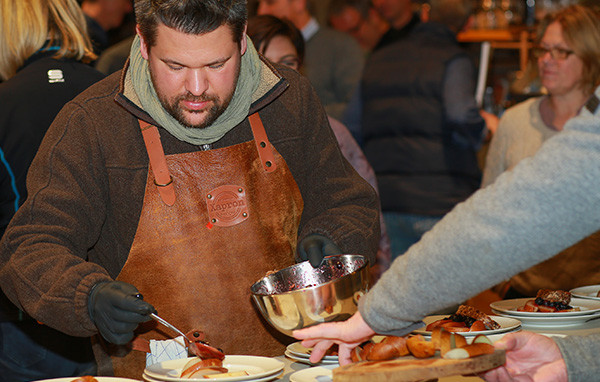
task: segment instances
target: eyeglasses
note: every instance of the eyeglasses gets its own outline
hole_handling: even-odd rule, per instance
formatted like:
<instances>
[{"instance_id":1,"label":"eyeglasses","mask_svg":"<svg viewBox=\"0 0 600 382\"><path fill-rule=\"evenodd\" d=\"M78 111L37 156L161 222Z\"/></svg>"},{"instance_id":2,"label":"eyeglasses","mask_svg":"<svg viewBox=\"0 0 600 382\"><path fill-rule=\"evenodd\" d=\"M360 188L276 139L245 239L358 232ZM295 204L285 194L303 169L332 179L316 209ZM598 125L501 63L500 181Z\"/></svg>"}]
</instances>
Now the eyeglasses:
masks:
<instances>
[{"instance_id":1,"label":"eyeglasses","mask_svg":"<svg viewBox=\"0 0 600 382\"><path fill-rule=\"evenodd\" d=\"M544 56L549 52L551 57L555 60L564 60L575 52L572 50L556 47L549 48L538 46L532 49L533 56L536 58L540 58Z\"/></svg>"}]
</instances>

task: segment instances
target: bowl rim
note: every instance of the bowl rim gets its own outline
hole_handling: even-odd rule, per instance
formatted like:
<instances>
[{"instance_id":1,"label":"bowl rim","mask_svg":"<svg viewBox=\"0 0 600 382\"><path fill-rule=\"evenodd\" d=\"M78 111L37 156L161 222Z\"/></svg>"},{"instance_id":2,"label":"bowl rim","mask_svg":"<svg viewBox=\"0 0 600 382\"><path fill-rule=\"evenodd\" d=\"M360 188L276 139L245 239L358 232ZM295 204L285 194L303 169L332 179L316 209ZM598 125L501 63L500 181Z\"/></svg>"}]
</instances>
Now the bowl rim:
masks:
<instances>
[{"instance_id":1,"label":"bowl rim","mask_svg":"<svg viewBox=\"0 0 600 382\"><path fill-rule=\"evenodd\" d=\"M339 254L337 255L329 255L324 258L331 258L343 256L354 256L362 258L364 262L361 266L357 268L353 271L338 278L317 285L309 286L279 293L263 293L255 292L254 289L255 286L260 283L266 278L270 277L280 272L284 271L302 264L306 263L307 261L296 263L288 267L281 269L276 272L266 276L264 276L251 285L250 290L253 296L258 296L262 297L278 295L279 296L306 290L313 288L318 288L336 282L345 278L353 275L359 272L368 267L369 262L367 257L363 255L357 254Z\"/></svg>"}]
</instances>

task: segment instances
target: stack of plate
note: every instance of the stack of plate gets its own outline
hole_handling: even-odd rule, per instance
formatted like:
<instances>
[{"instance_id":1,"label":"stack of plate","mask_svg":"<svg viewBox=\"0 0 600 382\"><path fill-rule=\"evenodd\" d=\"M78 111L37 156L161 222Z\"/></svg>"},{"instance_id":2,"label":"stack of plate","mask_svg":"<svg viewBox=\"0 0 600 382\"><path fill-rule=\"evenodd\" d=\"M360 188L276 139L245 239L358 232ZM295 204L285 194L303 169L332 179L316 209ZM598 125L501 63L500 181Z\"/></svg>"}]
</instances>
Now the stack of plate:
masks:
<instances>
[{"instance_id":1,"label":"stack of plate","mask_svg":"<svg viewBox=\"0 0 600 382\"><path fill-rule=\"evenodd\" d=\"M584 286L572 289L570 292L571 292L573 297L583 298L595 300L600 300L600 297L597 295L600 291L600 285L591 285L589 286Z\"/></svg>"},{"instance_id":2,"label":"stack of plate","mask_svg":"<svg viewBox=\"0 0 600 382\"><path fill-rule=\"evenodd\" d=\"M520 307L524 306L526 302L534 298L519 298L521 299L502 300L489 304L493 312L502 316L518 319L524 326L541 327L558 327L584 325L587 321L600 317L600 301L596 300L579 298L572 298L570 304L573 308L580 308L576 311L558 312L544 313L546 312L526 312L516 310Z\"/></svg>"},{"instance_id":3,"label":"stack of plate","mask_svg":"<svg viewBox=\"0 0 600 382\"><path fill-rule=\"evenodd\" d=\"M284 363L274 358L254 356L227 355L223 361L223 367L227 368L229 372L246 371L249 375L231 377L209 378L203 378L201 375L196 378L181 378L179 377L185 364L194 357L182 359L172 360L162 362L148 366L144 371L143 376L144 380L148 382L178 382L201 381L223 381L221 382L248 381L256 382L263 381L270 381L281 376L284 368Z\"/></svg>"},{"instance_id":4,"label":"stack of plate","mask_svg":"<svg viewBox=\"0 0 600 382\"><path fill-rule=\"evenodd\" d=\"M311 353L311 349L306 347L302 346L300 342L296 342L287 346L285 353L286 356L296 361L312 365L338 365L338 355L325 355L321 361L317 363L312 363L309 359Z\"/></svg>"}]
</instances>

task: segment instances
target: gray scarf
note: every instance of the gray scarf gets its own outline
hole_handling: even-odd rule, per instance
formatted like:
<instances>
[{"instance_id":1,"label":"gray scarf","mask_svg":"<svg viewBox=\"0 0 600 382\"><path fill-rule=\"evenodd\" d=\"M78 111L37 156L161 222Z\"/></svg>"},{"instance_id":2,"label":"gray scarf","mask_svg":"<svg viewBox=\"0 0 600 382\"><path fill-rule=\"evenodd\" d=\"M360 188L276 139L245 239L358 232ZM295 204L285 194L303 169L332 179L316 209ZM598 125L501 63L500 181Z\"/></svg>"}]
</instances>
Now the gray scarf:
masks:
<instances>
[{"instance_id":1,"label":"gray scarf","mask_svg":"<svg viewBox=\"0 0 600 382\"><path fill-rule=\"evenodd\" d=\"M253 94L259 86L261 75L261 67L260 60L251 40L247 37L247 49L241 60L240 74L232 100L226 110L211 125L204 128L191 128L183 126L162 107L155 90L152 82L147 61L141 56L139 36L136 36L131 47L129 73L131 77L134 89L144 110L165 129L178 139L195 145L210 144L218 140L247 117Z\"/></svg>"}]
</instances>

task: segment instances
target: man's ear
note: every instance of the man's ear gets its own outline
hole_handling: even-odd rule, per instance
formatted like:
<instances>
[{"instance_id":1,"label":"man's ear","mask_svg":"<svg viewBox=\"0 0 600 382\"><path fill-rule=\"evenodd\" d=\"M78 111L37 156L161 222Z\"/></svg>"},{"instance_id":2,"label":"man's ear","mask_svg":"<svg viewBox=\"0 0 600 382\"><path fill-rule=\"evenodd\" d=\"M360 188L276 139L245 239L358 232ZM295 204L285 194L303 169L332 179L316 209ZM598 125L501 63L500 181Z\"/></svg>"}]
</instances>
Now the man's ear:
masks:
<instances>
[{"instance_id":1,"label":"man's ear","mask_svg":"<svg viewBox=\"0 0 600 382\"><path fill-rule=\"evenodd\" d=\"M136 32L139 37L140 41L140 48L141 54L144 59L148 60L149 54L148 47L142 34L141 33L138 25L136 25Z\"/></svg>"},{"instance_id":2,"label":"man's ear","mask_svg":"<svg viewBox=\"0 0 600 382\"><path fill-rule=\"evenodd\" d=\"M242 35L242 38L240 43L240 47L241 55L244 55L247 49L247 36L246 34L247 26L246 26Z\"/></svg>"}]
</instances>

